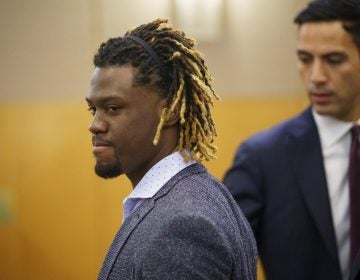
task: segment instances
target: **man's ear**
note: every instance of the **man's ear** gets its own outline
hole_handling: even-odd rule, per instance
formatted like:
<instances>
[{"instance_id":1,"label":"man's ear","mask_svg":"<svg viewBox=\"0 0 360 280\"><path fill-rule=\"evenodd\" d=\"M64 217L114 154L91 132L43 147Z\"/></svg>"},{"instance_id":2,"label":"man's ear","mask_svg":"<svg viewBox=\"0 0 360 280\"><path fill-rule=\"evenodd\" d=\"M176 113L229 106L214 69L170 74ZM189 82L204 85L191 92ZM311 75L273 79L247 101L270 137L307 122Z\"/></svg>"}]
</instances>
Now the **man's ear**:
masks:
<instances>
[{"instance_id":1,"label":"man's ear","mask_svg":"<svg viewBox=\"0 0 360 280\"><path fill-rule=\"evenodd\" d=\"M164 123L164 127L168 126L172 126L178 123L180 119L180 106L178 103L177 106L175 106L172 112L168 111L167 114L167 116ZM168 110L170 110L169 107Z\"/></svg>"},{"instance_id":2,"label":"man's ear","mask_svg":"<svg viewBox=\"0 0 360 280\"><path fill-rule=\"evenodd\" d=\"M164 117L162 126L165 127L173 126L174 125L179 122L180 116L180 105L178 104L174 107L173 112L168 111L170 110L170 109L166 99L164 99L160 101L159 106L159 117Z\"/></svg>"}]
</instances>

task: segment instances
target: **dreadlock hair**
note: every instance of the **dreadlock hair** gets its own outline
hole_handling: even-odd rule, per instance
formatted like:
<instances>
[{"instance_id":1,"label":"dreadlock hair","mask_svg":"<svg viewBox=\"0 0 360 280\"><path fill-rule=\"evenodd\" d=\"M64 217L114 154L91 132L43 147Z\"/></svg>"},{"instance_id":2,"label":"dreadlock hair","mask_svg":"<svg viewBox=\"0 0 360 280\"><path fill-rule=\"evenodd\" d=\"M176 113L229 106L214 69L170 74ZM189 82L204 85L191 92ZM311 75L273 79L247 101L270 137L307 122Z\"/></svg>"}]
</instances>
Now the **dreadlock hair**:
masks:
<instances>
[{"instance_id":1,"label":"dreadlock hair","mask_svg":"<svg viewBox=\"0 0 360 280\"><path fill-rule=\"evenodd\" d=\"M136 68L133 82L133 86L142 86L149 85L155 87L166 101L167 106L163 109L156 133L153 140L154 145L158 144L164 123L177 109L180 117L179 126L179 136L177 147L186 162L191 158L198 162L215 158L217 147L213 145L214 139L217 134L211 111L213 104L213 99L219 99L211 85L211 77L201 53L194 49L195 45L194 39L187 37L183 31L173 29L166 19L158 19L142 25L126 32L123 37L113 38L102 44L94 58L94 66L99 67L120 66L128 64Z\"/></svg>"},{"instance_id":2,"label":"dreadlock hair","mask_svg":"<svg viewBox=\"0 0 360 280\"><path fill-rule=\"evenodd\" d=\"M346 31L350 33L357 47L360 52L360 0L317 0L310 2L308 6L303 10L295 17L294 22L300 26L301 24L309 22L334 21L339 20L343 22L343 26Z\"/></svg>"}]
</instances>

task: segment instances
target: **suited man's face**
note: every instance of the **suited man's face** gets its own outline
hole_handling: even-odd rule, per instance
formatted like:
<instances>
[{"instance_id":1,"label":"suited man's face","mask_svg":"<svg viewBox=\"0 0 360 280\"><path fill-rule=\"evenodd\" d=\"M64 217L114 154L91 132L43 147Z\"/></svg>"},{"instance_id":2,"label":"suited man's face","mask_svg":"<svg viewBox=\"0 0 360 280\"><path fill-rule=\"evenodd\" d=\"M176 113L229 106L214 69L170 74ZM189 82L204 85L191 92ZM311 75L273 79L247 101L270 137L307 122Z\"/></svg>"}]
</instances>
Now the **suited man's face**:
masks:
<instances>
[{"instance_id":1,"label":"suited man's face","mask_svg":"<svg viewBox=\"0 0 360 280\"><path fill-rule=\"evenodd\" d=\"M341 21L333 21L331 22L323 22L305 23L301 25L299 29L297 50L298 62L298 68L303 82L308 92L309 98L312 105L316 112L323 115L328 115L344 121L352 121L360 118L360 60L359 51L351 36L343 27Z\"/></svg>"}]
</instances>

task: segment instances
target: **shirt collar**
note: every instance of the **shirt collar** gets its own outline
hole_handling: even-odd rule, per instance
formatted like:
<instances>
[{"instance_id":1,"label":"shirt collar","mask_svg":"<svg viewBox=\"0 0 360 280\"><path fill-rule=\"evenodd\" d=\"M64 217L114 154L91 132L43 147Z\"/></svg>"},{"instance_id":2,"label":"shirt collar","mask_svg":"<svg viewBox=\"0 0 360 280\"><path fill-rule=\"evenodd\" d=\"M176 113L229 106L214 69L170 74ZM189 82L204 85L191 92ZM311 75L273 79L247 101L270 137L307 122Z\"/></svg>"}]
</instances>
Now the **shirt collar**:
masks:
<instances>
[{"instance_id":1,"label":"shirt collar","mask_svg":"<svg viewBox=\"0 0 360 280\"><path fill-rule=\"evenodd\" d=\"M332 117L318 114L313 108L312 112L319 132L321 142L323 149L331 146L340 140L351 128L355 124L352 122L345 122Z\"/></svg>"},{"instance_id":2,"label":"shirt collar","mask_svg":"<svg viewBox=\"0 0 360 280\"><path fill-rule=\"evenodd\" d=\"M130 198L144 199L153 197L161 188L167 182L175 175L182 170L192 164L196 162L191 159L187 162L185 162L180 152L177 151L164 158L153 166L144 176L129 195L123 200L125 201Z\"/></svg>"}]
</instances>

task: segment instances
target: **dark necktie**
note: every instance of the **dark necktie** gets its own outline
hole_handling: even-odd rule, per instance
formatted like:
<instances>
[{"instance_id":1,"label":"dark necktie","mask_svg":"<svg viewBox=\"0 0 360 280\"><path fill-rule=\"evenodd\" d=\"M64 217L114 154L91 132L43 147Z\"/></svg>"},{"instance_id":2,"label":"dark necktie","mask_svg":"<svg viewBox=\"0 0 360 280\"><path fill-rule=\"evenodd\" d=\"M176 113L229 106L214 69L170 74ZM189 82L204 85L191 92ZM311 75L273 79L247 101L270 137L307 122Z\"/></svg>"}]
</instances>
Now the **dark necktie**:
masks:
<instances>
[{"instance_id":1,"label":"dark necktie","mask_svg":"<svg viewBox=\"0 0 360 280\"><path fill-rule=\"evenodd\" d=\"M352 264L357 252L360 248L360 125L356 125L351 129L352 139L350 152L349 173L349 183L350 205L350 260Z\"/></svg>"}]
</instances>

